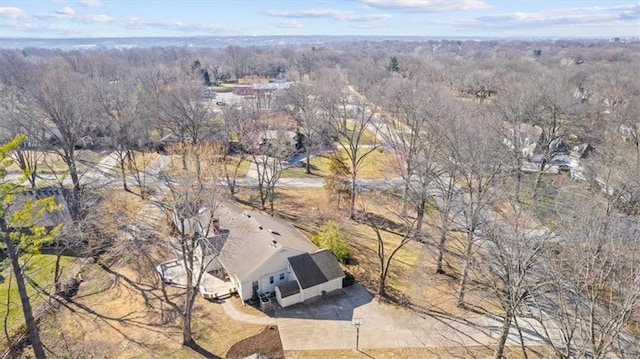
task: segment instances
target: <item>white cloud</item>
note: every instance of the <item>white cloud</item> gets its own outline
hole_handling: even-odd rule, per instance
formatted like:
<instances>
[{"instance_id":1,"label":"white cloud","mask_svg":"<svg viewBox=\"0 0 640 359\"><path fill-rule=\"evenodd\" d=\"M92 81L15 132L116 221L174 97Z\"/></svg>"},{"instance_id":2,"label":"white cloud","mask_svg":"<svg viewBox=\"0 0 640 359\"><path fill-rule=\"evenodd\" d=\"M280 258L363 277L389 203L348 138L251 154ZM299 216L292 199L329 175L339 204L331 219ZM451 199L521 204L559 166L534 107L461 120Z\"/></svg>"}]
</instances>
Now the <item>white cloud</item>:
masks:
<instances>
[{"instance_id":1,"label":"white cloud","mask_svg":"<svg viewBox=\"0 0 640 359\"><path fill-rule=\"evenodd\" d=\"M77 19L79 20L88 23L106 23L113 22L114 18L110 16L106 15L85 15L87 16L82 16Z\"/></svg>"},{"instance_id":2,"label":"white cloud","mask_svg":"<svg viewBox=\"0 0 640 359\"><path fill-rule=\"evenodd\" d=\"M302 28L303 26L303 24L297 21L293 20L289 20L287 21L281 21L273 24L277 27L280 28Z\"/></svg>"},{"instance_id":3,"label":"white cloud","mask_svg":"<svg viewBox=\"0 0 640 359\"><path fill-rule=\"evenodd\" d=\"M511 29L527 27L581 26L585 26L599 24L602 26L608 26L619 25L624 22L636 23L640 17L640 5L620 5L608 7L593 7L571 8L552 9L544 12L522 12L500 13L493 14L467 19L442 20L436 19L427 22L435 24L474 28L490 28Z\"/></svg>"},{"instance_id":4,"label":"white cloud","mask_svg":"<svg viewBox=\"0 0 640 359\"><path fill-rule=\"evenodd\" d=\"M341 21L375 21L389 18L392 16L388 14L357 14L356 12L349 10L344 10L325 8L309 8L311 9L293 10L268 10L264 13L268 16L290 18L332 18Z\"/></svg>"},{"instance_id":5,"label":"white cloud","mask_svg":"<svg viewBox=\"0 0 640 359\"><path fill-rule=\"evenodd\" d=\"M118 22L128 29L152 29L165 30L190 31L214 31L227 33L231 31L227 26L211 23L186 23L179 21L158 21L150 20L134 17L126 19L120 20Z\"/></svg>"},{"instance_id":6,"label":"white cloud","mask_svg":"<svg viewBox=\"0 0 640 359\"><path fill-rule=\"evenodd\" d=\"M434 12L456 11L467 10L479 10L486 9L490 7L487 3L481 0L359 0L362 2L372 7L386 9L393 9L403 11Z\"/></svg>"},{"instance_id":7,"label":"white cloud","mask_svg":"<svg viewBox=\"0 0 640 359\"><path fill-rule=\"evenodd\" d=\"M79 0L78 3L83 6L88 7L99 7L103 4L101 4L101 0Z\"/></svg>"},{"instance_id":8,"label":"white cloud","mask_svg":"<svg viewBox=\"0 0 640 359\"><path fill-rule=\"evenodd\" d=\"M67 17L71 17L75 15L75 12L72 8L67 6L67 7L62 8L55 11L55 14Z\"/></svg>"},{"instance_id":9,"label":"white cloud","mask_svg":"<svg viewBox=\"0 0 640 359\"><path fill-rule=\"evenodd\" d=\"M0 17L4 17L12 19L21 19L26 17L26 16L22 9L15 7L0 7Z\"/></svg>"}]
</instances>

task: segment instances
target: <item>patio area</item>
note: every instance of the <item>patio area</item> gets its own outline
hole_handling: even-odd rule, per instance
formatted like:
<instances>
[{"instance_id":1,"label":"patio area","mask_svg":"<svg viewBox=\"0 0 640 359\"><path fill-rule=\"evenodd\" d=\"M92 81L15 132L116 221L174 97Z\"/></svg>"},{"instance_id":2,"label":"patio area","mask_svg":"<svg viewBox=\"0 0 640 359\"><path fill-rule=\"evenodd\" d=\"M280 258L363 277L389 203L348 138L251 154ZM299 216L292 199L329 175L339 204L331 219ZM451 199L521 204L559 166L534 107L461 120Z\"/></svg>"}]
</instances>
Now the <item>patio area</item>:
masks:
<instances>
[{"instance_id":1,"label":"patio area","mask_svg":"<svg viewBox=\"0 0 640 359\"><path fill-rule=\"evenodd\" d=\"M202 296L207 299L219 299L226 298L237 292L236 289L231 282L218 277L211 273L206 272L203 273L201 282L199 287L199 291ZM181 260L177 259L161 263L161 264L156 267L164 282L170 285L185 288L187 283L185 270ZM194 274L197 278L197 273Z\"/></svg>"}]
</instances>

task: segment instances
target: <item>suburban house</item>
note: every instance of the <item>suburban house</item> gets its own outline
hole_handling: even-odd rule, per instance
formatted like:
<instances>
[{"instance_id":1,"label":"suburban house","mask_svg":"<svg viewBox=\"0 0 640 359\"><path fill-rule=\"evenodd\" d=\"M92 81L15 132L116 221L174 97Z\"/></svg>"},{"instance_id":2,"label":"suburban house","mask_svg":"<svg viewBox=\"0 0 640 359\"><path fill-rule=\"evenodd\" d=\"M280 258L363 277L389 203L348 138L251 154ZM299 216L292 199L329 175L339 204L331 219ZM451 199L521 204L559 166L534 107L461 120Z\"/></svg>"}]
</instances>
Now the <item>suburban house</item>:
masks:
<instances>
[{"instance_id":1,"label":"suburban house","mask_svg":"<svg viewBox=\"0 0 640 359\"><path fill-rule=\"evenodd\" d=\"M259 135L259 141L256 145L256 149L261 149L273 146L278 147L280 151L291 153L295 153L303 148L304 135L293 131L273 130L264 130Z\"/></svg>"},{"instance_id":2,"label":"suburban house","mask_svg":"<svg viewBox=\"0 0 640 359\"><path fill-rule=\"evenodd\" d=\"M280 219L256 212L241 209L234 205L225 203L213 211L207 208L199 209L192 218L180 220L175 212L173 221L178 231L187 235L200 235L206 239L197 249L197 257L202 259L205 268L199 290L201 294L207 298L219 298L236 292L244 302L260 296L264 298L274 297L283 308L341 288L344 274L335 256L328 250L321 250L306 238L290 224ZM169 241L169 248L177 258L160 264L157 268L165 282L184 287L185 275L182 260L182 251L176 237Z\"/></svg>"},{"instance_id":3,"label":"suburban house","mask_svg":"<svg viewBox=\"0 0 640 359\"><path fill-rule=\"evenodd\" d=\"M504 138L504 144L514 150L520 151L525 158L531 159L536 155L540 153L540 144L543 139L543 131L538 127L523 123L515 127L508 127L508 137ZM506 123L505 126L509 126Z\"/></svg>"},{"instance_id":4,"label":"suburban house","mask_svg":"<svg viewBox=\"0 0 640 359\"><path fill-rule=\"evenodd\" d=\"M24 208L28 201L35 201L51 197L55 203L56 209L52 211L44 211L38 215L33 224L44 227L47 229L52 229L58 225L70 222L72 218L67 202L68 191L62 188L50 186L46 187L26 190L15 194L13 202L9 205L8 212L11 213ZM33 211L38 212L39 208L34 208Z\"/></svg>"},{"instance_id":5,"label":"suburban house","mask_svg":"<svg viewBox=\"0 0 640 359\"><path fill-rule=\"evenodd\" d=\"M343 273L334 255L329 250L320 250L291 225L285 221L256 212L243 210L232 205L225 205L217 210L216 214L220 220L220 227L228 231L228 236L217 259L217 264L224 269L231 283L237 290L238 295L244 301L254 298L259 294L274 295L279 304L284 307L342 288Z\"/></svg>"},{"instance_id":6,"label":"suburban house","mask_svg":"<svg viewBox=\"0 0 640 359\"><path fill-rule=\"evenodd\" d=\"M547 164L554 167L556 171L559 170L571 170L577 168L579 164L579 157L572 156L571 148L565 142L561 137L556 137L547 143L544 133L540 127L522 123L515 127L510 127L505 122L505 127L507 127L507 134L503 140L504 144L513 150L520 152L528 162L523 166L523 170L528 171L539 171L539 166L543 159L543 156L549 156L547 159ZM548 145L548 151L544 148ZM549 170L548 166L545 171Z\"/></svg>"}]
</instances>

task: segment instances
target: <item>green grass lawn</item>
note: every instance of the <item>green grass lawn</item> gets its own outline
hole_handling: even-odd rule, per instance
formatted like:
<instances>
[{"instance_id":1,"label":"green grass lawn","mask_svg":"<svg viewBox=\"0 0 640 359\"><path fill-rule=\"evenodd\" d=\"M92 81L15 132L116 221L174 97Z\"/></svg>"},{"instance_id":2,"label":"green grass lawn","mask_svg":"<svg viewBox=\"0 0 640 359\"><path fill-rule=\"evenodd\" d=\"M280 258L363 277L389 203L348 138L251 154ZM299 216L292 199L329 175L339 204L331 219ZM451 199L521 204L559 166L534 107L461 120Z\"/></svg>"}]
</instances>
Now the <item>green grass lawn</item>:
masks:
<instances>
[{"instance_id":1,"label":"green grass lawn","mask_svg":"<svg viewBox=\"0 0 640 359\"><path fill-rule=\"evenodd\" d=\"M228 156L225 165L227 170L231 175L235 169L235 168L240 160L240 158L235 156ZM239 178L246 177L247 174L250 166L251 162L247 160L244 160L240 165L238 169L237 176Z\"/></svg>"},{"instance_id":2,"label":"green grass lawn","mask_svg":"<svg viewBox=\"0 0 640 359\"><path fill-rule=\"evenodd\" d=\"M173 155L169 164L165 168L165 172L170 173L174 170L182 171L183 165L183 160L181 155ZM226 174L218 172L222 170L219 163L213 163L218 168L213 168L209 166L210 164L203 162L201 165L201 169L206 176L218 175L222 179ZM227 156L225 163L226 169L229 173L231 175L240 161L239 156ZM238 169L237 176L239 178L246 177L248 171L251 163L249 160L243 160ZM188 160L188 168L195 168L193 161Z\"/></svg>"},{"instance_id":3,"label":"green grass lawn","mask_svg":"<svg viewBox=\"0 0 640 359\"><path fill-rule=\"evenodd\" d=\"M376 134L369 130L365 128L363 132L362 131L362 136L359 142L363 145L369 145L380 144L380 140L377 139ZM353 132L352 128L354 128L352 124L348 123L347 128L348 126L348 136L351 137Z\"/></svg>"},{"instance_id":4,"label":"green grass lawn","mask_svg":"<svg viewBox=\"0 0 640 359\"><path fill-rule=\"evenodd\" d=\"M395 159L394 155L389 152L379 150L375 150L368 154L359 170L358 177L362 179L380 179L398 176L394 173L394 169L389 166ZM329 153L313 156L310 160L312 175L307 175L305 166L286 168L282 173L281 178L315 177L328 175L330 173L329 168ZM337 152L342 154L346 162L348 158L345 154L343 149ZM364 153L369 149L364 149L360 153Z\"/></svg>"},{"instance_id":5,"label":"green grass lawn","mask_svg":"<svg viewBox=\"0 0 640 359\"><path fill-rule=\"evenodd\" d=\"M7 312L7 299L9 299L7 327L10 333L15 333L20 327L24 325L24 319L20 299L10 263L8 258L3 264L4 269L0 270L0 300L2 304L0 307L0 317L3 321ZM54 287L53 278L54 272L55 255L38 254L29 256L28 265L25 271L33 280L48 291L52 291ZM37 292L30 284L26 283L27 291L30 297L32 308L36 308L47 299L43 294ZM62 257L62 266L67 267L75 260L71 257ZM3 334L3 339L1 343L0 348L5 348L7 344ZM8 285L11 277L11 286Z\"/></svg>"}]
</instances>

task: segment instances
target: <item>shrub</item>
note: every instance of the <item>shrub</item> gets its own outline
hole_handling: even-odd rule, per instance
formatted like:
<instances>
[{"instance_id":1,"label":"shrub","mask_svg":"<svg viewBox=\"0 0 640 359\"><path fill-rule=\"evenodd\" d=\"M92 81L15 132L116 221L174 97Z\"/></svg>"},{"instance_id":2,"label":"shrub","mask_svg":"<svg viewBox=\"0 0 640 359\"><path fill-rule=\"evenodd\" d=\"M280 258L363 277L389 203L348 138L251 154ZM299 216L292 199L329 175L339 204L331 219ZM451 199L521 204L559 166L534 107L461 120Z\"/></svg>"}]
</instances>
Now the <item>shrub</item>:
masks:
<instances>
[{"instance_id":1,"label":"shrub","mask_svg":"<svg viewBox=\"0 0 640 359\"><path fill-rule=\"evenodd\" d=\"M350 255L350 249L345 236L335 222L328 221L321 227L319 232L313 238L313 242L321 248L325 248L331 250L338 260L339 261L346 264L348 262Z\"/></svg>"}]
</instances>

